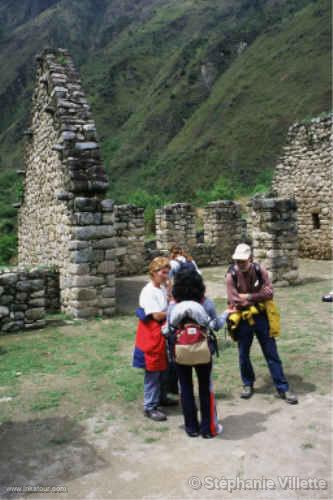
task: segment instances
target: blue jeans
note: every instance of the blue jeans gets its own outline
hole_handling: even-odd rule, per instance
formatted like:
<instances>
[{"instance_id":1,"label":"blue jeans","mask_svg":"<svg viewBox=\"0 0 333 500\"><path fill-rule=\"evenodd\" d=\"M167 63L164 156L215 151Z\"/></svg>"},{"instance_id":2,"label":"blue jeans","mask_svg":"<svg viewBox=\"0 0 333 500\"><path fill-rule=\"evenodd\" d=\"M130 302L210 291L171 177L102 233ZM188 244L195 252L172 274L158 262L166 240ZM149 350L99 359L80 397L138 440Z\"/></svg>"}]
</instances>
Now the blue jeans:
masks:
<instances>
[{"instance_id":1,"label":"blue jeans","mask_svg":"<svg viewBox=\"0 0 333 500\"><path fill-rule=\"evenodd\" d=\"M253 386L255 379L255 374L250 359L250 350L255 332L264 355L274 383L278 391L288 391L288 383L283 372L282 364L278 354L276 343L274 338L269 336L269 326L267 317L265 312L254 316L255 324L251 326L246 320L241 320L237 329L236 339L238 343L239 355L239 362L242 381L244 386Z\"/></svg>"},{"instance_id":2,"label":"blue jeans","mask_svg":"<svg viewBox=\"0 0 333 500\"><path fill-rule=\"evenodd\" d=\"M165 376L166 372L155 371L151 371L145 370L144 379L144 410L150 411L157 408L160 403L161 399L164 395L161 390L161 385Z\"/></svg>"}]
</instances>

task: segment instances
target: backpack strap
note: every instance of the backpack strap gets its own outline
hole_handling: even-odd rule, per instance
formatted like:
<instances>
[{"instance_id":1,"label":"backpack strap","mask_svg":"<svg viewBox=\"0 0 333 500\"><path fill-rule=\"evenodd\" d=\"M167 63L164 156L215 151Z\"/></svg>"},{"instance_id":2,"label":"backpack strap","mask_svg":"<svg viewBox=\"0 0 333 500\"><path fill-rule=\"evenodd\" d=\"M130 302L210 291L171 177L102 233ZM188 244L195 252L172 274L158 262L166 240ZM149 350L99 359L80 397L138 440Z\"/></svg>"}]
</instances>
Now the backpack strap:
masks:
<instances>
[{"instance_id":1,"label":"backpack strap","mask_svg":"<svg viewBox=\"0 0 333 500\"><path fill-rule=\"evenodd\" d=\"M264 282L262 275L262 271L260 265L256 262L254 262L254 267L259 284L260 289L261 288L263 284L263 280Z\"/></svg>"},{"instance_id":2,"label":"backpack strap","mask_svg":"<svg viewBox=\"0 0 333 500\"><path fill-rule=\"evenodd\" d=\"M229 273L231 274L235 288L237 289L237 274L236 269L234 264L231 264L228 269L226 275Z\"/></svg>"},{"instance_id":3,"label":"backpack strap","mask_svg":"<svg viewBox=\"0 0 333 500\"><path fill-rule=\"evenodd\" d=\"M253 263L256 274L257 279L258 279L260 289L263 283L262 271L260 265L256 262ZM230 273L232 277L235 288L237 289L238 280L237 279L237 274L236 269L234 264L231 264L228 269L227 274Z\"/></svg>"}]
</instances>

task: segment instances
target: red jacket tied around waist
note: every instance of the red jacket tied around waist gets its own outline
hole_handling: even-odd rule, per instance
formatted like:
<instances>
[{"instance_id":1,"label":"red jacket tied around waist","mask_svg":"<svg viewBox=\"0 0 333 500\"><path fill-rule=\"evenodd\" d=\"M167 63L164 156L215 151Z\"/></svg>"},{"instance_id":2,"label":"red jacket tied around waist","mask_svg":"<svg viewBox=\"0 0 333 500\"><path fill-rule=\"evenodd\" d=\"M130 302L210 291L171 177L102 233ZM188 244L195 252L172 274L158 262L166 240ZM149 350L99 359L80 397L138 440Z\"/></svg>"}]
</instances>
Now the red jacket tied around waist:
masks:
<instances>
[{"instance_id":1,"label":"red jacket tied around waist","mask_svg":"<svg viewBox=\"0 0 333 500\"><path fill-rule=\"evenodd\" d=\"M139 320L136 333L135 346L133 356L133 366L137 368L143 368L149 371L163 371L167 369L167 360L165 339L161 332L161 324L153 319L146 321Z\"/></svg>"}]
</instances>

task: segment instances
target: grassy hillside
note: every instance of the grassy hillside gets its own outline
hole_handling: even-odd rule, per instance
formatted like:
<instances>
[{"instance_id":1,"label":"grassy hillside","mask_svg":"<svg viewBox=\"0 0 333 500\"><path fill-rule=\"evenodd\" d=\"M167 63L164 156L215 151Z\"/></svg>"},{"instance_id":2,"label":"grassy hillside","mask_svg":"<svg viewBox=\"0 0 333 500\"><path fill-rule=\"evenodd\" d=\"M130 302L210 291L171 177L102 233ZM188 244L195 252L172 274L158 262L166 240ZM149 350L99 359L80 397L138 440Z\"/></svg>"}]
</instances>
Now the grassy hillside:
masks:
<instances>
[{"instance_id":1,"label":"grassy hillside","mask_svg":"<svg viewBox=\"0 0 333 500\"><path fill-rule=\"evenodd\" d=\"M220 176L237 184L239 191L252 189L256 184L267 183L285 139L288 126L296 120L326 111L329 106L329 49L328 2L316 2L266 28L261 35L255 36L256 27L246 30L250 17L249 11L245 11L239 23L233 28L234 16L222 18L229 31L219 34L221 23L217 22L216 27L201 27L208 34L206 41L200 36L171 53L168 61L161 67L139 105L126 121L104 145L105 157L109 160L114 192L122 195L139 185L165 193L170 197L180 196L191 200L199 189L209 189ZM208 77L206 82L203 77L204 68ZM186 23L194 22L190 17Z\"/></svg>"},{"instance_id":2,"label":"grassy hillside","mask_svg":"<svg viewBox=\"0 0 333 500\"><path fill-rule=\"evenodd\" d=\"M329 75L329 0L136 0L0 0L0 99L0 263L6 261L15 250L15 211L10 204L17 200L20 189L15 172L22 164L22 133L28 122L34 74L33 57L44 46L61 46L69 49L81 71L83 84L93 109L102 145L102 151L111 182L109 195L122 202L130 200L149 206L157 205L163 200L191 200L198 203L216 197L236 196L269 184L272 171L285 140L287 128L292 122L328 111L330 86Z\"/></svg>"}]
</instances>

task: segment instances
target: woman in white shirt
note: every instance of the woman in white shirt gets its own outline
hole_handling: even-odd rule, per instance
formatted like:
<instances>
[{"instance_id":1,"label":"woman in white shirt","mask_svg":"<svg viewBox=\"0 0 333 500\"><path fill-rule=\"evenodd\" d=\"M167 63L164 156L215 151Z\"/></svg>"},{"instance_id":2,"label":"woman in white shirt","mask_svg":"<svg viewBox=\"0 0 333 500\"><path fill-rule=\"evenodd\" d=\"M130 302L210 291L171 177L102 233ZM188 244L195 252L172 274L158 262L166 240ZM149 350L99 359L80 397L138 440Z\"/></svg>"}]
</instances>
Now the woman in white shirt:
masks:
<instances>
[{"instance_id":1,"label":"woman in white shirt","mask_svg":"<svg viewBox=\"0 0 333 500\"><path fill-rule=\"evenodd\" d=\"M166 415L158 409L161 393L161 384L163 372L167 370L168 364L167 360L165 339L161 332L161 328L166 319L166 313L168 305L168 291L167 286L170 268L169 259L162 257L156 257L149 266L150 282L145 285L140 294L139 301L140 308L138 316L140 317L137 330L135 346L133 358L133 366L139 368L145 369L144 384L144 415L149 418L156 421L162 421L167 419Z\"/></svg>"}]
</instances>

